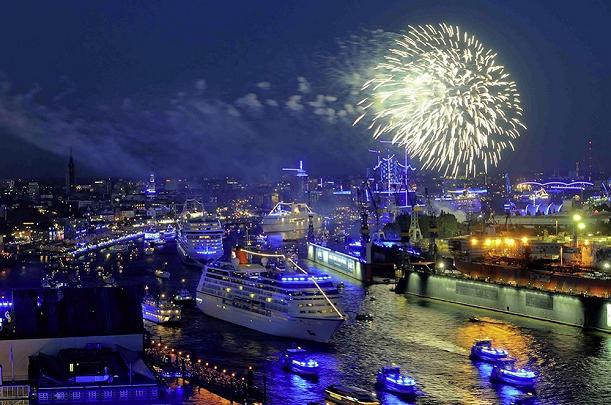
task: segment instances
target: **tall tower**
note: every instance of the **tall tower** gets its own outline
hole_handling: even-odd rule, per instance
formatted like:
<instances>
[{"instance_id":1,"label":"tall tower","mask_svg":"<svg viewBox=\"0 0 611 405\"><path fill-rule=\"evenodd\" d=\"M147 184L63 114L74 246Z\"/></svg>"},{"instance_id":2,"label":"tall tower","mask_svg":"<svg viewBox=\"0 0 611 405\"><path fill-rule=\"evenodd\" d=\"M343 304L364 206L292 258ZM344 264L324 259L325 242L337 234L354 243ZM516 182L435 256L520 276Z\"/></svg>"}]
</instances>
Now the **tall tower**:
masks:
<instances>
[{"instance_id":1,"label":"tall tower","mask_svg":"<svg viewBox=\"0 0 611 405\"><path fill-rule=\"evenodd\" d=\"M589 139L588 142L588 154L587 158L588 162L588 181L592 181L592 139Z\"/></svg>"},{"instance_id":2,"label":"tall tower","mask_svg":"<svg viewBox=\"0 0 611 405\"><path fill-rule=\"evenodd\" d=\"M418 217L418 213L419 207L413 206L410 225L409 230L409 239L412 244L420 242L423 238L419 225Z\"/></svg>"},{"instance_id":3,"label":"tall tower","mask_svg":"<svg viewBox=\"0 0 611 405\"><path fill-rule=\"evenodd\" d=\"M154 173L151 173L149 178L149 182L147 188L147 194L151 195L156 193L156 186L155 177Z\"/></svg>"},{"instance_id":4,"label":"tall tower","mask_svg":"<svg viewBox=\"0 0 611 405\"><path fill-rule=\"evenodd\" d=\"M67 168L66 181L66 193L67 195L71 195L75 190L75 166L72 153L72 148L70 148L70 153L69 160Z\"/></svg>"}]
</instances>

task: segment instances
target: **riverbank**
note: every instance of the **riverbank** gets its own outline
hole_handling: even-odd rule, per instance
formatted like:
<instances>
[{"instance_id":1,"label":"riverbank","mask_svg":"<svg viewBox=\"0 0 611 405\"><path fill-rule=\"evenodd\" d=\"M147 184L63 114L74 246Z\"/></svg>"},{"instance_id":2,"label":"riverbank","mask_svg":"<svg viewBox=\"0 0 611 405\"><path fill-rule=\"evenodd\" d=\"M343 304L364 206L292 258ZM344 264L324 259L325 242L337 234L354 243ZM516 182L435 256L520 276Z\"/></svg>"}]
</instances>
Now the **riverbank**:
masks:
<instances>
[{"instance_id":1,"label":"riverbank","mask_svg":"<svg viewBox=\"0 0 611 405\"><path fill-rule=\"evenodd\" d=\"M407 271L399 281L395 290L396 293L404 293L474 307L496 311L588 329L595 329L611 334L611 300L602 298L587 296L571 295L532 289L504 284L498 284L443 275L438 275L411 271Z\"/></svg>"}]
</instances>

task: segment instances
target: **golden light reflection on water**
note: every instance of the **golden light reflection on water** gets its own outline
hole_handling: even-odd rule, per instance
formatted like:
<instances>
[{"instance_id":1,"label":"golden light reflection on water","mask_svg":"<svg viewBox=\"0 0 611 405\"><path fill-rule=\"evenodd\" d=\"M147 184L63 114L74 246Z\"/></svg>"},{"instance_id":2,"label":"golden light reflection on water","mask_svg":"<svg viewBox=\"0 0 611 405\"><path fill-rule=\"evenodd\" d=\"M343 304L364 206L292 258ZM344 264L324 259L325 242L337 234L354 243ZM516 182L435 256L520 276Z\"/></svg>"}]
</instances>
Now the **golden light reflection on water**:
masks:
<instances>
[{"instance_id":1,"label":"golden light reflection on water","mask_svg":"<svg viewBox=\"0 0 611 405\"><path fill-rule=\"evenodd\" d=\"M481 318L479 322L469 322L455 329L456 333L455 340L457 345L469 350L476 340L485 338L492 339L494 347L504 348L509 351L510 356L518 359L518 365L523 364L535 355L533 341L532 337L528 336L520 329L508 323L500 322L490 318Z\"/></svg>"}]
</instances>

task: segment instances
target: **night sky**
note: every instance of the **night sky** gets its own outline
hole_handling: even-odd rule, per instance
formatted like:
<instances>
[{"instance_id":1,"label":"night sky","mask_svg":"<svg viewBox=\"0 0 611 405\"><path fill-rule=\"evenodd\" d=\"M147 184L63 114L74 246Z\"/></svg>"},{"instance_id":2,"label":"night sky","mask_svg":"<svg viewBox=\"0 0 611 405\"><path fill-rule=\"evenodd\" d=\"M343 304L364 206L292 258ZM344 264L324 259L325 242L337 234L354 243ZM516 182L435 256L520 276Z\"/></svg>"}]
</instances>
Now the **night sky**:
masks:
<instances>
[{"instance_id":1,"label":"night sky","mask_svg":"<svg viewBox=\"0 0 611 405\"><path fill-rule=\"evenodd\" d=\"M500 169L523 175L533 171L570 170L587 155L586 140L592 138L594 169L610 170L611 104L611 3L602 1L378 1L249 1L111 1L5 2L0 12L0 176L63 177L68 151L72 146L80 175L140 177L151 171L163 176L211 176L232 175L264 179L280 174L280 167L294 165L301 158L312 175L363 174L372 161L370 136L363 127L351 127L350 106L356 96L332 75L334 57L342 55L339 42L371 37L373 29L399 33L411 25L446 22L459 25L498 53L498 58L515 80L522 95L527 129L516 144L516 151L504 154ZM340 61L346 67L361 61Z\"/></svg>"}]
</instances>

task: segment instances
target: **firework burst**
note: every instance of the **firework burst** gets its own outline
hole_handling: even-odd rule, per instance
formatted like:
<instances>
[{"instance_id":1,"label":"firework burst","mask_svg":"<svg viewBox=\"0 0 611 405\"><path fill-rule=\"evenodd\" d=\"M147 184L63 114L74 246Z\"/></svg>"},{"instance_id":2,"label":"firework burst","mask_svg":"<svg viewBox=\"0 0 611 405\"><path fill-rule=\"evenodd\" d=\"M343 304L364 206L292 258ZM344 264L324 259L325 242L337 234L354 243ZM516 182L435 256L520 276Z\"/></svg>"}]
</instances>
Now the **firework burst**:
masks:
<instances>
[{"instance_id":1,"label":"firework burst","mask_svg":"<svg viewBox=\"0 0 611 405\"><path fill-rule=\"evenodd\" d=\"M454 26L441 24L436 27L431 25L410 27L407 33L395 41L395 45L376 68L376 74L361 88L367 95L359 104L364 112L354 121L354 125L368 115L374 138L390 138L392 142L406 147L411 156L420 160L423 168L435 170L451 176L463 175L468 176L497 165L502 152L508 148L514 149L513 143L525 126L521 123L522 110L516 85L502 66L495 62L496 53L485 48L478 39Z\"/></svg>"}]
</instances>

